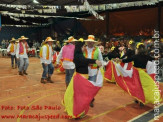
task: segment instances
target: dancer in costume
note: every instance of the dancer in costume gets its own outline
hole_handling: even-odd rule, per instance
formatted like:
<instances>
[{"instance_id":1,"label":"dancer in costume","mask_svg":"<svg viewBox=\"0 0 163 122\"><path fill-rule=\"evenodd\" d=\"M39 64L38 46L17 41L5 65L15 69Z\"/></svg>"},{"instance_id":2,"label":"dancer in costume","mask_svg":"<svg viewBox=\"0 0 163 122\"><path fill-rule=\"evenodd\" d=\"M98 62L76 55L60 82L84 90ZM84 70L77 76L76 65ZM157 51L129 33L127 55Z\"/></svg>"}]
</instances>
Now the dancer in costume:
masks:
<instances>
[{"instance_id":1,"label":"dancer in costume","mask_svg":"<svg viewBox=\"0 0 163 122\"><path fill-rule=\"evenodd\" d=\"M68 44L67 45L63 46L57 57L57 64L59 67L60 60L63 59L63 67L66 71L65 81L66 83L66 87L68 86L71 79L74 73L75 68L75 64L73 63L74 55L74 51L75 47L74 42L77 40L73 38L75 37L70 36L72 37L69 37L67 41L64 41Z\"/></svg>"},{"instance_id":2,"label":"dancer in costume","mask_svg":"<svg viewBox=\"0 0 163 122\"><path fill-rule=\"evenodd\" d=\"M121 62L126 63L133 61L134 61L134 67L145 69L146 69L147 62L150 61L155 60L155 58L153 58L146 54L147 53L145 49L145 47L143 43L138 43L137 45L136 54L131 56L126 59L121 60L123 61Z\"/></svg>"},{"instance_id":3,"label":"dancer in costume","mask_svg":"<svg viewBox=\"0 0 163 122\"><path fill-rule=\"evenodd\" d=\"M132 40L130 40L128 46L128 48L125 54L126 55L124 55L119 59L123 59L127 57L127 58L131 58L134 54L135 56L135 42Z\"/></svg>"},{"instance_id":4,"label":"dancer in costume","mask_svg":"<svg viewBox=\"0 0 163 122\"><path fill-rule=\"evenodd\" d=\"M17 68L17 64L16 53L16 47L15 43L16 39L14 38L13 37L10 41L10 43L7 49L7 52L10 53L11 57L11 66L13 69L16 68ZM15 64L14 62L15 59ZM16 67L14 67L14 66L15 66Z\"/></svg>"},{"instance_id":5,"label":"dancer in costume","mask_svg":"<svg viewBox=\"0 0 163 122\"><path fill-rule=\"evenodd\" d=\"M109 60L107 64L105 70L106 68L105 74L106 75L104 75L106 80L110 82L115 82L115 80L113 70L113 65L114 65L112 61L113 60L116 58L119 58L120 57L119 53L116 53L118 52L114 49L117 48L113 46L112 48L111 46L111 52L110 52L106 55L102 56L105 58L108 58Z\"/></svg>"},{"instance_id":6,"label":"dancer in costume","mask_svg":"<svg viewBox=\"0 0 163 122\"><path fill-rule=\"evenodd\" d=\"M161 95L158 86L155 84L158 83L154 81L146 72L147 61L151 61L155 59L151 57L146 54L145 47L143 43L139 43L137 44L136 55L133 56L129 58L121 60L122 59L118 60L124 62L122 63L127 63L132 61L134 62L134 66L132 70L130 70L127 74L131 73L132 71L132 75L128 77L119 77L117 73L114 75L116 75L115 77L116 81L120 87L126 91L131 95L135 97L137 100L135 101L137 104L139 100L140 106L142 106L145 104L150 103L154 104L155 102L155 96L154 96L156 91L158 92L157 95L157 96L159 103L162 99L161 100ZM113 70L120 70L117 68Z\"/></svg>"},{"instance_id":7,"label":"dancer in costume","mask_svg":"<svg viewBox=\"0 0 163 122\"><path fill-rule=\"evenodd\" d=\"M114 58L119 58L120 56L120 54L116 51L116 47L112 46L114 47L111 47L111 51L106 55L103 55L104 58L109 58L107 59L112 60Z\"/></svg>"},{"instance_id":8,"label":"dancer in costume","mask_svg":"<svg viewBox=\"0 0 163 122\"><path fill-rule=\"evenodd\" d=\"M54 49L56 52L60 52L61 48L60 42L58 41L57 41L55 46Z\"/></svg>"},{"instance_id":9,"label":"dancer in costume","mask_svg":"<svg viewBox=\"0 0 163 122\"><path fill-rule=\"evenodd\" d=\"M42 43L43 46L41 47L40 52L40 57L43 69L42 77L41 79L41 83L45 83L44 84L48 82L53 83L53 81L51 79L52 73L53 75L54 67L52 63L53 59L53 55L52 44L54 41L51 37L47 37L44 43Z\"/></svg>"},{"instance_id":10,"label":"dancer in costume","mask_svg":"<svg viewBox=\"0 0 163 122\"><path fill-rule=\"evenodd\" d=\"M28 38L27 38L23 36L21 36L20 40L19 38L19 43L17 44L16 55L17 61L18 59L20 64L19 67L19 75L25 75L23 74L28 75L27 72L26 73L29 63L29 61L27 53L28 53L28 47L29 47L26 41Z\"/></svg>"},{"instance_id":11,"label":"dancer in costume","mask_svg":"<svg viewBox=\"0 0 163 122\"><path fill-rule=\"evenodd\" d=\"M79 40L75 45L74 58L74 62L76 67L76 71L74 74L68 87L66 90L64 97L64 103L65 109L69 116L72 116L72 118L80 118L84 117L87 113L88 112L90 103L99 90L102 86L103 78L101 74L101 70L99 71L97 76L98 80L96 82L90 81L88 81L88 65L91 64L97 64L97 66L101 66L102 64L99 60L93 59L88 59L83 56L83 52L82 51L84 47L85 42L83 42L83 39L79 39Z\"/></svg>"},{"instance_id":12,"label":"dancer in costume","mask_svg":"<svg viewBox=\"0 0 163 122\"><path fill-rule=\"evenodd\" d=\"M94 35L89 35L87 40L85 40L87 43L87 45L84 51L84 55L86 58L98 60L102 62L103 62L103 58L100 50L97 46L94 45L98 42L94 40L96 39L95 38ZM97 73L97 64L93 64L89 66L88 67L89 72L89 77L88 79L95 82L96 81ZM91 103L90 104L91 107L94 107L94 104L93 103L95 99L93 98Z\"/></svg>"},{"instance_id":13,"label":"dancer in costume","mask_svg":"<svg viewBox=\"0 0 163 122\"><path fill-rule=\"evenodd\" d=\"M61 46L59 41L57 41L54 48L53 63L55 67L56 65L56 63L57 57L61 49Z\"/></svg>"}]
</instances>

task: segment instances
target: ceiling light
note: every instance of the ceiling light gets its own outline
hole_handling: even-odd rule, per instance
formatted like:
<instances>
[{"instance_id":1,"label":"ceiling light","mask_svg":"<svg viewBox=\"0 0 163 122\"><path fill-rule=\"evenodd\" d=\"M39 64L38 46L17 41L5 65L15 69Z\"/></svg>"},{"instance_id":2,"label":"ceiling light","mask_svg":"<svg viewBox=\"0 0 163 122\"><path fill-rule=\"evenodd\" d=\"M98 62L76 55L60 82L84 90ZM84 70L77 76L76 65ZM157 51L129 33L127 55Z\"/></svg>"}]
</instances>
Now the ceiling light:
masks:
<instances>
[{"instance_id":1,"label":"ceiling light","mask_svg":"<svg viewBox=\"0 0 163 122\"><path fill-rule=\"evenodd\" d=\"M39 2L37 0L33 0L34 3L38 4Z\"/></svg>"}]
</instances>

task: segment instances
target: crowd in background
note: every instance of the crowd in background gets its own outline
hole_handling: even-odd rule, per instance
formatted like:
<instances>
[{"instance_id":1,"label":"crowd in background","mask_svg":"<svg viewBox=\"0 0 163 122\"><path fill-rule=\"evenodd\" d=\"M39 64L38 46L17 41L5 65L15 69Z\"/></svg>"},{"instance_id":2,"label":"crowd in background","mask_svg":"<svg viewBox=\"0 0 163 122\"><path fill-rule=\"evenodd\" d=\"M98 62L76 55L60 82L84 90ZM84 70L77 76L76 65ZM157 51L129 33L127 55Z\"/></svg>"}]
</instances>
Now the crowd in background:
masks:
<instances>
[{"instance_id":1,"label":"crowd in background","mask_svg":"<svg viewBox=\"0 0 163 122\"><path fill-rule=\"evenodd\" d=\"M119 49L120 47L120 50L124 48L125 49L127 49L127 46L130 40L132 40L137 43L140 42L144 43L145 47L147 51L150 55L154 54L154 39L150 38L144 39L134 39L134 37L132 38L126 38L122 39L118 37L113 37L115 38L111 38L107 40L108 39L103 39L97 38L96 40L101 43L97 44L100 46L102 54L105 55L110 52L111 52L111 48L114 47L115 47L115 50L119 51L118 47ZM33 41L28 41L29 48L31 49L35 49L35 53L36 55L32 55L34 56L38 56L37 55L41 46L41 43L39 41L35 41L35 40ZM53 45L53 47L52 45L54 51L60 51L61 47L64 46L64 40L59 40L61 41L56 41ZM9 45L9 41L7 40L2 40L0 46L1 49L7 49L8 45ZM160 39L160 55L162 58L163 48L163 39ZM36 51L38 50L38 52Z\"/></svg>"},{"instance_id":2,"label":"crowd in background","mask_svg":"<svg viewBox=\"0 0 163 122\"><path fill-rule=\"evenodd\" d=\"M34 48L39 49L40 45L40 43L39 42L34 40L35 41L29 41L28 44L30 48ZM2 40L1 45L0 44L1 49L7 49L7 48L9 44L9 40Z\"/></svg>"}]
</instances>

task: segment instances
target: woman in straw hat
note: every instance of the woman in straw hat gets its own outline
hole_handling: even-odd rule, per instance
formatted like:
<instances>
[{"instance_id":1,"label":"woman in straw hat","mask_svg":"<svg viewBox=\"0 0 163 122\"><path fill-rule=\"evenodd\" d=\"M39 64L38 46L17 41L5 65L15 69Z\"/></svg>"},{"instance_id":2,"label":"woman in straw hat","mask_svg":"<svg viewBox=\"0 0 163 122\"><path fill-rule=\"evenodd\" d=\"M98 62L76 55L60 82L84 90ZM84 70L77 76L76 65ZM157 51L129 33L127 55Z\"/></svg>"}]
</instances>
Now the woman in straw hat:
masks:
<instances>
[{"instance_id":1,"label":"woman in straw hat","mask_svg":"<svg viewBox=\"0 0 163 122\"><path fill-rule=\"evenodd\" d=\"M16 53L16 47L15 43L16 39L14 38L13 37L10 41L10 43L7 49L7 52L11 54L11 64L12 68L16 68L17 68L17 64ZM14 60L15 58L15 62L14 64ZM14 66L15 66L16 67L14 67Z\"/></svg>"},{"instance_id":2,"label":"woman in straw hat","mask_svg":"<svg viewBox=\"0 0 163 122\"><path fill-rule=\"evenodd\" d=\"M19 68L19 75L25 75L23 74L28 75L26 71L28 67L29 63L28 54L27 56L28 51L28 47L29 47L26 41L28 38L24 37L26 36L21 36L20 40L19 38L19 43L17 44L16 55L18 61L19 59L19 65L20 63Z\"/></svg>"},{"instance_id":3,"label":"woman in straw hat","mask_svg":"<svg viewBox=\"0 0 163 122\"><path fill-rule=\"evenodd\" d=\"M51 37L47 37L43 44L43 46L41 48L40 53L40 57L43 69L42 77L41 79L41 83L46 83L48 82L53 83L53 81L51 79L52 73L53 75L54 67L52 63L53 59L53 55L52 44L54 41Z\"/></svg>"},{"instance_id":4,"label":"woman in straw hat","mask_svg":"<svg viewBox=\"0 0 163 122\"><path fill-rule=\"evenodd\" d=\"M102 64L101 62L95 59L89 59L84 57L83 55L84 45L85 43L83 39L79 39L79 40L75 42L74 61L76 67L76 71L73 76L68 87L67 88L64 97L63 105L65 106L65 111L66 109L67 114L73 118L83 118L87 113L89 109L89 105L91 101L101 87L102 86L95 85L93 84L97 84L92 81L88 81L88 65L91 64L96 64L99 66L103 65ZM100 81L99 84L102 83L103 79L102 77L97 81Z\"/></svg>"}]
</instances>

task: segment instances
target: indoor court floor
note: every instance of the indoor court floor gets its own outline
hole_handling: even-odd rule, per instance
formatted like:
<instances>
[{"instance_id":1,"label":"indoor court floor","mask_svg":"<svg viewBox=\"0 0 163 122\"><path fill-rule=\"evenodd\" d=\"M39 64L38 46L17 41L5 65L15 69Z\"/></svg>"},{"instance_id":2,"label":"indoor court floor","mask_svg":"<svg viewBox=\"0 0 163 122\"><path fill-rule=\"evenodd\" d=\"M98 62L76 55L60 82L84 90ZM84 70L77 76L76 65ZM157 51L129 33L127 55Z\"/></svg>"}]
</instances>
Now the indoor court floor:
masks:
<instances>
[{"instance_id":1,"label":"indoor court floor","mask_svg":"<svg viewBox=\"0 0 163 122\"><path fill-rule=\"evenodd\" d=\"M65 82L65 73L60 73L55 70L54 75L53 73L52 79L54 83L41 84L40 82L42 71L42 67L39 58L31 57L29 59L29 66L27 71L28 75L26 76L18 76L18 69L11 69L10 58L0 58L0 122L47 122L45 121L54 122L73 122L77 121L84 122L124 122L129 121L142 122L153 121L154 114L153 109L154 105L149 104L141 108L138 104L134 103L134 98L133 98L122 90L115 84L104 81L104 85L98 93L95 98L94 107L89 109L88 113L85 118L76 120L72 119L68 119L69 117L64 110L64 108L61 103L66 89ZM159 122L163 122L163 105L161 102L159 112ZM161 90L163 90L163 83L160 83ZM53 119L49 118L53 115Z\"/></svg>"}]
</instances>

